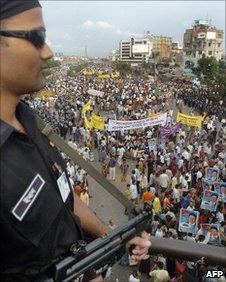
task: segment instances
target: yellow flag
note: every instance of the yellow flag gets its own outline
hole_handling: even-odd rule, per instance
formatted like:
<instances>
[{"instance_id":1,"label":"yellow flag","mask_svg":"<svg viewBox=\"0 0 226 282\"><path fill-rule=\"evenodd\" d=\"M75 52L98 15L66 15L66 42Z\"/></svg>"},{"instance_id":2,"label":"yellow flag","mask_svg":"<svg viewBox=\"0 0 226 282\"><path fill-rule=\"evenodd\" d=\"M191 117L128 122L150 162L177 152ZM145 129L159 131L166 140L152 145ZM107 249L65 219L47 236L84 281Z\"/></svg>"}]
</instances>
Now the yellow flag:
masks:
<instances>
[{"instance_id":1,"label":"yellow flag","mask_svg":"<svg viewBox=\"0 0 226 282\"><path fill-rule=\"evenodd\" d=\"M91 120L92 126L97 129L100 130L104 130L105 124L104 118L93 113L92 112Z\"/></svg>"},{"instance_id":2,"label":"yellow flag","mask_svg":"<svg viewBox=\"0 0 226 282\"><path fill-rule=\"evenodd\" d=\"M86 112L86 111L90 110L91 106L91 101L87 102L87 103L83 105L82 112Z\"/></svg>"},{"instance_id":3,"label":"yellow flag","mask_svg":"<svg viewBox=\"0 0 226 282\"><path fill-rule=\"evenodd\" d=\"M187 126L201 128L202 124L203 118L202 116L194 116L183 114L179 112L177 114L176 121L181 123L184 124L189 125Z\"/></svg>"}]
</instances>

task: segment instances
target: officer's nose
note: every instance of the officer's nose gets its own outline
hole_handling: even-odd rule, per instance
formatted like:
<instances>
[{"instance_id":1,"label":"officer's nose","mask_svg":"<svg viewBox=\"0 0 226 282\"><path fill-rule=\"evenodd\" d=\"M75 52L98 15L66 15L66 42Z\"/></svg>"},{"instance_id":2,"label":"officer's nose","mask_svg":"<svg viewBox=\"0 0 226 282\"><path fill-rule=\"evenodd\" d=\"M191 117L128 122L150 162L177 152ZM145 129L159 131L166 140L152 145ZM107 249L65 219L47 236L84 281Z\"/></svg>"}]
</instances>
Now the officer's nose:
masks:
<instances>
[{"instance_id":1,"label":"officer's nose","mask_svg":"<svg viewBox=\"0 0 226 282\"><path fill-rule=\"evenodd\" d=\"M47 60L51 59L53 56L53 52L47 43L45 43L45 44L41 51L41 56L42 60L46 61Z\"/></svg>"}]
</instances>

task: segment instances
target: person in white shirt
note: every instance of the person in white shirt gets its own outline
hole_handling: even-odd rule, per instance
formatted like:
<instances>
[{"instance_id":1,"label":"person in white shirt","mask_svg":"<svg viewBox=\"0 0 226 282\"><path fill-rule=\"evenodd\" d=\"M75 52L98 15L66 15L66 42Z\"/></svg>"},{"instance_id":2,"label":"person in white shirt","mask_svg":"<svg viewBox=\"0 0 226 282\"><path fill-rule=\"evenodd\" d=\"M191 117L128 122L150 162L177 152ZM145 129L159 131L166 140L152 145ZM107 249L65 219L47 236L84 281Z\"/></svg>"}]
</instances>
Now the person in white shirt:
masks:
<instances>
[{"instance_id":1,"label":"person in white shirt","mask_svg":"<svg viewBox=\"0 0 226 282\"><path fill-rule=\"evenodd\" d=\"M82 171L81 168L78 168L77 172L76 173L76 177L77 181L81 182L82 184L84 176Z\"/></svg>"},{"instance_id":2,"label":"person in white shirt","mask_svg":"<svg viewBox=\"0 0 226 282\"><path fill-rule=\"evenodd\" d=\"M178 161L178 169L181 169L183 167L184 163L184 157L182 156Z\"/></svg>"},{"instance_id":3,"label":"person in white shirt","mask_svg":"<svg viewBox=\"0 0 226 282\"><path fill-rule=\"evenodd\" d=\"M163 172L159 177L159 182L161 187L165 189L167 189L170 183L170 179L168 175L166 174L166 170L163 170Z\"/></svg>"},{"instance_id":4,"label":"person in white shirt","mask_svg":"<svg viewBox=\"0 0 226 282\"><path fill-rule=\"evenodd\" d=\"M190 154L189 153L185 148L183 152L182 151L182 156L183 156L185 160L189 161L190 157Z\"/></svg>"},{"instance_id":5,"label":"person in white shirt","mask_svg":"<svg viewBox=\"0 0 226 282\"><path fill-rule=\"evenodd\" d=\"M132 200L136 200L138 198L138 194L136 182L135 180L132 180L132 184L130 186L131 194L131 198Z\"/></svg>"},{"instance_id":6,"label":"person in white shirt","mask_svg":"<svg viewBox=\"0 0 226 282\"><path fill-rule=\"evenodd\" d=\"M143 172L140 176L139 180L140 182L141 188L144 189L148 187L148 182L147 177Z\"/></svg>"}]
</instances>

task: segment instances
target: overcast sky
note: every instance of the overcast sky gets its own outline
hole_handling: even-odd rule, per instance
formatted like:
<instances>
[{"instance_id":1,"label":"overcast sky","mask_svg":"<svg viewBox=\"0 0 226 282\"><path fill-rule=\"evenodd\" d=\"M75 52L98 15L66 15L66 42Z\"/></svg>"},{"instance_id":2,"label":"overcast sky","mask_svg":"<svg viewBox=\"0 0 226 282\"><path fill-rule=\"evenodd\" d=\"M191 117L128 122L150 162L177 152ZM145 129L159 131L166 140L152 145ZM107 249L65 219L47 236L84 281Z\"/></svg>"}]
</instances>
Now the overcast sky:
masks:
<instances>
[{"instance_id":1,"label":"overcast sky","mask_svg":"<svg viewBox=\"0 0 226 282\"><path fill-rule=\"evenodd\" d=\"M62 52L67 55L75 55L84 56L85 52L85 46L87 46L88 56L105 56L113 50L118 48L118 44L121 39L127 39L132 36L137 37L141 36L147 31L154 35L172 36L173 40L182 43L183 33L185 29L191 27L195 19L212 19L212 24L225 32L225 1L41 1L43 9L44 19L47 29L47 36L50 44L56 52Z\"/></svg>"}]
</instances>

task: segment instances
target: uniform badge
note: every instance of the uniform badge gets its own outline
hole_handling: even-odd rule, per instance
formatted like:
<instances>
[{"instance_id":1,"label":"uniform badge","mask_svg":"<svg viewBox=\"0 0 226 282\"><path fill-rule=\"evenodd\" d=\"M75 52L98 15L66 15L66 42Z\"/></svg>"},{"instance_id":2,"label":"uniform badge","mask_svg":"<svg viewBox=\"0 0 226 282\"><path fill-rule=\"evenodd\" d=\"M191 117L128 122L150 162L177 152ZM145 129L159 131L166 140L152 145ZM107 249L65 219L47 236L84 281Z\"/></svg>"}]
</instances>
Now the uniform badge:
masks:
<instances>
[{"instance_id":1,"label":"uniform badge","mask_svg":"<svg viewBox=\"0 0 226 282\"><path fill-rule=\"evenodd\" d=\"M42 177L38 174L34 177L34 178L31 183L22 196L12 210L12 214L20 221L22 221L24 217L29 210L31 206L37 197L41 190L45 182Z\"/></svg>"}]
</instances>

